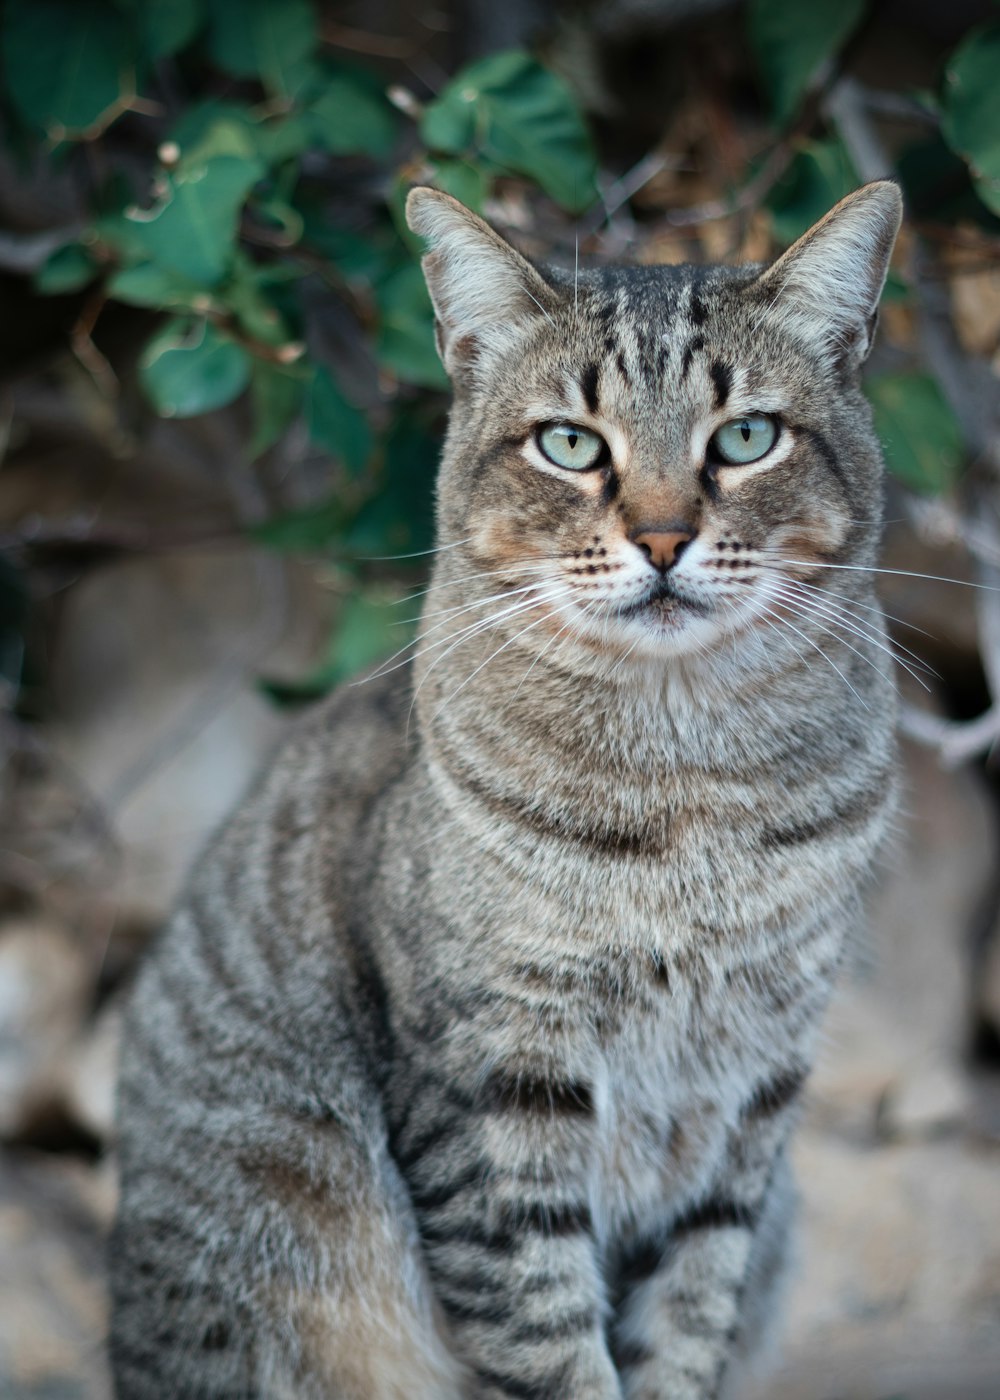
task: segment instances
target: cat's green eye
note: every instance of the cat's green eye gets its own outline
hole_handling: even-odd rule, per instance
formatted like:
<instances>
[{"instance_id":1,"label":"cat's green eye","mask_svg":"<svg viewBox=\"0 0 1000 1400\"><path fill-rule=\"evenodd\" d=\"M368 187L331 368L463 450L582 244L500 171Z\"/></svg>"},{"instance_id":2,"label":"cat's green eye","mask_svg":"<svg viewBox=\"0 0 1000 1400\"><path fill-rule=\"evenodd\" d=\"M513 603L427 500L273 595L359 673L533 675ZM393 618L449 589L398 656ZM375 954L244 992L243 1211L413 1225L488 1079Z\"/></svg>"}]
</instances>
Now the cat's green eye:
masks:
<instances>
[{"instance_id":1,"label":"cat's green eye","mask_svg":"<svg viewBox=\"0 0 1000 1400\"><path fill-rule=\"evenodd\" d=\"M551 462L565 469L582 471L596 466L605 453L606 445L599 435L583 427L567 423L550 424L538 432L538 443L543 453Z\"/></svg>"},{"instance_id":2,"label":"cat's green eye","mask_svg":"<svg viewBox=\"0 0 1000 1400\"><path fill-rule=\"evenodd\" d=\"M710 448L714 455L724 463L738 465L754 462L763 457L773 446L778 436L778 427L772 418L758 414L751 414L728 422L718 429L710 441Z\"/></svg>"}]
</instances>

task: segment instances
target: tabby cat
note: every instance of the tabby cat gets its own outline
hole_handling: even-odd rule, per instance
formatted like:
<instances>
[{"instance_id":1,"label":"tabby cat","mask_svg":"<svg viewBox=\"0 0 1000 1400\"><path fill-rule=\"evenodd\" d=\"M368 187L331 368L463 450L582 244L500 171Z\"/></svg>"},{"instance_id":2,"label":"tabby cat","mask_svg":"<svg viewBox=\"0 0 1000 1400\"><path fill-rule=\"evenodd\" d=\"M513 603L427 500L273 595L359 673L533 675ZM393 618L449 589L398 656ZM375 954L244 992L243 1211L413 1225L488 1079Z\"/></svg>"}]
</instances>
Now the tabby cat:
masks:
<instances>
[{"instance_id":1,"label":"tabby cat","mask_svg":"<svg viewBox=\"0 0 1000 1400\"><path fill-rule=\"evenodd\" d=\"M111 1246L114 1304L110 1351L121 1400L709 1400L726 1384L772 1307L788 1215L788 1135L823 1011L894 803L892 664L871 582L881 514L881 458L859 382L901 209L896 185L880 181L851 194L771 267L619 266L573 274L531 265L480 219L439 191L413 190L407 215L431 248L423 263L455 396L438 487L439 548L414 662L341 690L311 714L214 845L135 987L124 1041L120 1096L121 1207Z\"/></svg>"}]
</instances>

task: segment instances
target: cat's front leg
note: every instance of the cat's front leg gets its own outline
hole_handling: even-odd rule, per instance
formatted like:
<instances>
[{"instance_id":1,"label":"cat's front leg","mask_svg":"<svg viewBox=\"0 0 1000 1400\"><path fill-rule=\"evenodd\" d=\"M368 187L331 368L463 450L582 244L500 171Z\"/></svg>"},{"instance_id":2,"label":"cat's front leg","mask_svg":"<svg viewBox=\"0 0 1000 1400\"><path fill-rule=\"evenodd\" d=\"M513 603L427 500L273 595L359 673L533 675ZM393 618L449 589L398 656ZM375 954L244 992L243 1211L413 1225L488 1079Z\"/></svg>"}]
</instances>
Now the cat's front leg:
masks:
<instances>
[{"instance_id":1,"label":"cat's front leg","mask_svg":"<svg viewBox=\"0 0 1000 1400\"><path fill-rule=\"evenodd\" d=\"M623 1265L620 1300L612 1330L614 1355L620 1370L625 1400L716 1400L733 1355L742 1346L745 1314L762 1309L748 1307L752 1288L772 1285L773 1279L757 1281L755 1264L769 1254L764 1232L778 1234L788 1195L784 1151L803 1074L796 1069L759 1086L729 1136L725 1157L708 1190L659 1237L642 1241Z\"/></svg>"},{"instance_id":2,"label":"cat's front leg","mask_svg":"<svg viewBox=\"0 0 1000 1400\"><path fill-rule=\"evenodd\" d=\"M514 1069L492 1073L486 1087L467 1095L444 1085L414 1101L393 1147L410 1189L436 1298L446 1318L457 1354L468 1366L474 1400L621 1400L621 1385L605 1341L606 1297L594 1244L587 1178L596 1122L592 1087L582 1080Z\"/></svg>"}]
</instances>

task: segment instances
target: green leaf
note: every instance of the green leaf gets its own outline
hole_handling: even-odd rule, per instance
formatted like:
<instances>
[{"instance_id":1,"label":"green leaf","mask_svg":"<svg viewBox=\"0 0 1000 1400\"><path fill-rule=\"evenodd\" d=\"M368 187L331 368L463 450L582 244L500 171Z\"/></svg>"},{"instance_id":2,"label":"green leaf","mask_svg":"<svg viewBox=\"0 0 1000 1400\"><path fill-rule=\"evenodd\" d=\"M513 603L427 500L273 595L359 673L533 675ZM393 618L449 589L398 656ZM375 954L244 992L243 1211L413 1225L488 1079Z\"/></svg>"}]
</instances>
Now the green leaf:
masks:
<instances>
[{"instance_id":1,"label":"green leaf","mask_svg":"<svg viewBox=\"0 0 1000 1400\"><path fill-rule=\"evenodd\" d=\"M190 417L224 406L240 395L250 381L251 359L245 350L206 321L192 322L178 318L167 323L148 345L140 360L140 379L150 399L160 414L166 417Z\"/></svg>"},{"instance_id":2,"label":"green leaf","mask_svg":"<svg viewBox=\"0 0 1000 1400\"><path fill-rule=\"evenodd\" d=\"M324 552L343 537L350 520L350 510L340 498L329 498L322 503L284 514L253 527L252 534L265 546L279 552L314 554Z\"/></svg>"},{"instance_id":3,"label":"green leaf","mask_svg":"<svg viewBox=\"0 0 1000 1400\"><path fill-rule=\"evenodd\" d=\"M308 62L317 46L316 18L311 0L209 0L210 25L208 47L211 58L220 68L238 77L259 79L269 91L285 97L292 95L297 87L302 65Z\"/></svg>"},{"instance_id":4,"label":"green leaf","mask_svg":"<svg viewBox=\"0 0 1000 1400\"><path fill-rule=\"evenodd\" d=\"M931 134L907 145L897 155L895 165L903 189L905 205L910 219L952 223L971 221L996 228L996 221L976 194L966 161L948 146L938 129Z\"/></svg>"},{"instance_id":5,"label":"green leaf","mask_svg":"<svg viewBox=\"0 0 1000 1400\"><path fill-rule=\"evenodd\" d=\"M250 108L237 103L209 100L191 105L171 131L170 138L180 147L183 163L193 163L219 155L235 155L250 159L258 158L268 167L278 165L317 144L312 124L305 114L297 113L262 118Z\"/></svg>"},{"instance_id":6,"label":"green leaf","mask_svg":"<svg viewBox=\"0 0 1000 1400\"><path fill-rule=\"evenodd\" d=\"M431 388L447 388L448 379L438 355L434 335L434 314L421 270L416 264L409 263L390 274L375 288L381 314L375 349L377 361L406 382Z\"/></svg>"},{"instance_id":7,"label":"green leaf","mask_svg":"<svg viewBox=\"0 0 1000 1400\"><path fill-rule=\"evenodd\" d=\"M140 47L149 58L156 59L171 56L187 46L195 37L203 22L202 0L136 0L134 12L139 32Z\"/></svg>"},{"instance_id":8,"label":"green leaf","mask_svg":"<svg viewBox=\"0 0 1000 1400\"><path fill-rule=\"evenodd\" d=\"M750 0L748 18L750 42L777 122L782 125L789 121L814 79L821 64L841 48L860 21L866 8L865 0L777 0Z\"/></svg>"},{"instance_id":9,"label":"green leaf","mask_svg":"<svg viewBox=\"0 0 1000 1400\"><path fill-rule=\"evenodd\" d=\"M258 196L253 199L251 207L257 224L272 229L276 237L274 241L284 247L292 247L302 240L304 223L301 215L291 204L275 196L262 197ZM304 275L305 269L299 269L300 275Z\"/></svg>"},{"instance_id":10,"label":"green leaf","mask_svg":"<svg viewBox=\"0 0 1000 1400\"><path fill-rule=\"evenodd\" d=\"M781 243L790 244L830 210L833 204L858 186L859 179L846 149L837 137L821 141L811 142L803 146L782 178L775 184L766 202L771 212L775 235Z\"/></svg>"},{"instance_id":11,"label":"green leaf","mask_svg":"<svg viewBox=\"0 0 1000 1400\"><path fill-rule=\"evenodd\" d=\"M476 212L481 212L485 200L489 195L492 183L490 175L482 162L476 164L459 158L440 158L432 162L431 183Z\"/></svg>"},{"instance_id":12,"label":"green leaf","mask_svg":"<svg viewBox=\"0 0 1000 1400\"><path fill-rule=\"evenodd\" d=\"M183 152L191 151L202 141L213 126L221 121L242 125L249 130L255 121L250 108L242 103L214 98L195 100L183 109L175 123L169 128L168 139L176 143Z\"/></svg>"},{"instance_id":13,"label":"green leaf","mask_svg":"<svg viewBox=\"0 0 1000 1400\"><path fill-rule=\"evenodd\" d=\"M251 458L258 457L278 440L299 412L304 398L305 382L302 372L289 369L256 359L252 367L251 388L254 428L250 446Z\"/></svg>"},{"instance_id":14,"label":"green leaf","mask_svg":"<svg viewBox=\"0 0 1000 1400\"><path fill-rule=\"evenodd\" d=\"M155 309L163 309L182 306L189 307L205 296L204 290L149 261L119 271L110 278L105 289L109 296L127 304Z\"/></svg>"},{"instance_id":15,"label":"green leaf","mask_svg":"<svg viewBox=\"0 0 1000 1400\"><path fill-rule=\"evenodd\" d=\"M321 697L338 684L405 646L409 638L406 630L398 624L397 610L392 605L396 600L378 590L355 594L343 603L328 645L326 660L311 674L299 681L265 681L262 688L279 703L299 703Z\"/></svg>"},{"instance_id":16,"label":"green leaf","mask_svg":"<svg viewBox=\"0 0 1000 1400\"><path fill-rule=\"evenodd\" d=\"M983 201L993 213L1000 214L1000 24L992 24L970 32L950 58L946 66L942 107L942 133L952 148L966 159L970 167L976 189Z\"/></svg>"},{"instance_id":17,"label":"green leaf","mask_svg":"<svg viewBox=\"0 0 1000 1400\"><path fill-rule=\"evenodd\" d=\"M364 72L343 67L329 71L324 80L322 93L307 107L316 139L331 153L341 155L363 153L380 159L389 155L395 143L397 128L396 114L386 100L379 86Z\"/></svg>"},{"instance_id":18,"label":"green leaf","mask_svg":"<svg viewBox=\"0 0 1000 1400\"><path fill-rule=\"evenodd\" d=\"M23 119L55 137L90 135L118 115L135 88L131 65L133 44L128 20L110 0L8 0L3 8L2 37L7 89Z\"/></svg>"},{"instance_id":19,"label":"green leaf","mask_svg":"<svg viewBox=\"0 0 1000 1400\"><path fill-rule=\"evenodd\" d=\"M510 51L485 58L459 73L426 110L421 122L421 135L432 151L455 155L477 153L501 168L535 180L555 201L573 212L585 208L595 197L596 158L586 126L567 85L523 51Z\"/></svg>"},{"instance_id":20,"label":"green leaf","mask_svg":"<svg viewBox=\"0 0 1000 1400\"><path fill-rule=\"evenodd\" d=\"M926 374L903 373L869 379L866 389L874 410L875 426L883 446L890 471L908 487L921 494L940 494L956 482L964 465L965 451L961 428L935 380Z\"/></svg>"},{"instance_id":21,"label":"green leaf","mask_svg":"<svg viewBox=\"0 0 1000 1400\"><path fill-rule=\"evenodd\" d=\"M259 154L255 137L255 124L247 113L224 114L205 126L196 141L181 148L181 156L175 175L200 166L218 157L231 157L255 163Z\"/></svg>"},{"instance_id":22,"label":"green leaf","mask_svg":"<svg viewBox=\"0 0 1000 1400\"><path fill-rule=\"evenodd\" d=\"M264 173L260 162L232 156L221 156L199 165L185 165L171 181L166 197L153 211L131 213L128 220L138 242L152 261L195 283L211 288L221 280L231 263L240 211L250 189Z\"/></svg>"},{"instance_id":23,"label":"green leaf","mask_svg":"<svg viewBox=\"0 0 1000 1400\"><path fill-rule=\"evenodd\" d=\"M336 264L338 272L350 283L366 290L393 270L411 259L391 224L383 219L367 224L361 232L341 227L331 222L324 203L307 193L297 194L295 206L303 221L303 243Z\"/></svg>"},{"instance_id":24,"label":"green leaf","mask_svg":"<svg viewBox=\"0 0 1000 1400\"><path fill-rule=\"evenodd\" d=\"M259 269L245 256L239 255L236 259L232 275L218 290L219 301L232 312L247 335L263 344L276 347L286 344L290 338L288 329L278 309L269 298L266 288L267 269Z\"/></svg>"},{"instance_id":25,"label":"green leaf","mask_svg":"<svg viewBox=\"0 0 1000 1400\"><path fill-rule=\"evenodd\" d=\"M365 414L348 402L326 369L320 366L315 372L309 388L307 409L310 437L319 445L344 462L353 473L360 474L366 466L372 445L371 431Z\"/></svg>"},{"instance_id":26,"label":"green leaf","mask_svg":"<svg viewBox=\"0 0 1000 1400\"><path fill-rule=\"evenodd\" d=\"M888 303L904 304L909 301L912 293L911 285L896 270L890 269L887 275L882 294L881 301Z\"/></svg>"},{"instance_id":27,"label":"green leaf","mask_svg":"<svg viewBox=\"0 0 1000 1400\"><path fill-rule=\"evenodd\" d=\"M34 280L37 290L46 295L57 295L76 291L92 282L99 274L100 268L86 248L78 244L67 244L53 252L36 274Z\"/></svg>"},{"instance_id":28,"label":"green leaf","mask_svg":"<svg viewBox=\"0 0 1000 1400\"><path fill-rule=\"evenodd\" d=\"M253 131L257 153L268 166L275 166L301 155L316 144L313 127L306 115L301 113L293 113L277 119L263 120L257 123Z\"/></svg>"},{"instance_id":29,"label":"green leaf","mask_svg":"<svg viewBox=\"0 0 1000 1400\"><path fill-rule=\"evenodd\" d=\"M361 508L344 538L344 547L356 556L384 555L424 550L434 543L434 485L441 448L439 425L435 422L431 431L416 411L405 410L398 414L386 438L384 455L374 494Z\"/></svg>"}]
</instances>

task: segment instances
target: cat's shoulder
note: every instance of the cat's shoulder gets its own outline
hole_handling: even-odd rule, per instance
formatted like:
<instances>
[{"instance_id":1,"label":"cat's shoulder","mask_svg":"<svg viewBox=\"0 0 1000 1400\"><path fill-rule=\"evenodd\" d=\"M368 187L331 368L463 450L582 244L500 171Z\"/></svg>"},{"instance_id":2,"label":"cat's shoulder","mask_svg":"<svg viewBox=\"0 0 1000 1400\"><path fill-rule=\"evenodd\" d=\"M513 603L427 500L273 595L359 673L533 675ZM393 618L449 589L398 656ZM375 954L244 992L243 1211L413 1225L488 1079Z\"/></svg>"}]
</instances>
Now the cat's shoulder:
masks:
<instances>
[{"instance_id":1,"label":"cat's shoulder","mask_svg":"<svg viewBox=\"0 0 1000 1400\"><path fill-rule=\"evenodd\" d=\"M309 844L331 845L356 825L359 817L403 771L413 755L417 733L409 718L411 703L410 667L405 666L389 674L370 673L342 685L298 716L206 853L202 866L244 860L251 851L263 858L305 836Z\"/></svg>"}]
</instances>

